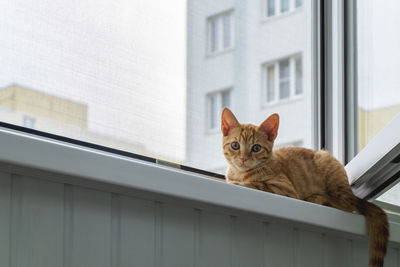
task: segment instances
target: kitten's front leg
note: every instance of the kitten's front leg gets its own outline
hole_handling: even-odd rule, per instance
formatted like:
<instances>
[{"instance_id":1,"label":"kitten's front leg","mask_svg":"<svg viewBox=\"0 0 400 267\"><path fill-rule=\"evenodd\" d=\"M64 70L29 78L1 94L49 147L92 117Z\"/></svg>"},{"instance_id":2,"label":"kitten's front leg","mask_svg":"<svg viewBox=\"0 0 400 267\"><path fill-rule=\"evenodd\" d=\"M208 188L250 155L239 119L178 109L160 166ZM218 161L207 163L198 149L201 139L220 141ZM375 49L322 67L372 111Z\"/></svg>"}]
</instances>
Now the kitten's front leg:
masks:
<instances>
[{"instance_id":1,"label":"kitten's front leg","mask_svg":"<svg viewBox=\"0 0 400 267\"><path fill-rule=\"evenodd\" d=\"M267 181L266 182L266 187L269 189L264 191L266 191L285 196L297 199L299 199L299 196L293 185L290 180L286 177L282 175L279 176L274 178Z\"/></svg>"},{"instance_id":2,"label":"kitten's front leg","mask_svg":"<svg viewBox=\"0 0 400 267\"><path fill-rule=\"evenodd\" d=\"M246 182L238 181L227 180L227 182L233 184L246 187L254 189L258 189L254 184Z\"/></svg>"}]
</instances>

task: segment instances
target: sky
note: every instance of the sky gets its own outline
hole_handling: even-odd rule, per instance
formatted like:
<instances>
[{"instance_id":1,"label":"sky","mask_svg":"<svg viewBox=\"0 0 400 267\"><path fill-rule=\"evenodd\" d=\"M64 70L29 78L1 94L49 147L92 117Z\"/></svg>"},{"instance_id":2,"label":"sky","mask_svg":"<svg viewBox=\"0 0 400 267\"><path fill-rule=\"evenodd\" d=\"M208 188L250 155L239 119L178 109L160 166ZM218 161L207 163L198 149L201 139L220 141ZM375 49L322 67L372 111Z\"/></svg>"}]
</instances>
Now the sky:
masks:
<instances>
[{"instance_id":1,"label":"sky","mask_svg":"<svg viewBox=\"0 0 400 267\"><path fill-rule=\"evenodd\" d=\"M185 144L186 33L186 0L161 1L121 0L70 0L14 0L0 2L1 13L0 20L0 59L2 66L0 73L0 89L15 83L22 86L65 98L88 105L89 130L122 139L145 144L146 149L150 154L160 157L167 157L175 161L184 160Z\"/></svg>"}]
</instances>

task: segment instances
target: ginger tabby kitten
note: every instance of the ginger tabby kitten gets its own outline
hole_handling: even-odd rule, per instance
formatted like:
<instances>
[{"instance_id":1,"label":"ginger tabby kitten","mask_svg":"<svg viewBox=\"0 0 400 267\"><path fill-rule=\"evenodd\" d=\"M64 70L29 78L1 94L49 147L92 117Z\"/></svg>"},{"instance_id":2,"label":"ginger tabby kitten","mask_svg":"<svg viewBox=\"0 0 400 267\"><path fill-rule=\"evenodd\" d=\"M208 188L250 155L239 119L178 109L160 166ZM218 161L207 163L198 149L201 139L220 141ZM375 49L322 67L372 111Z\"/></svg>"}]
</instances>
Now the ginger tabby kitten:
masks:
<instances>
[{"instance_id":1,"label":"ginger tabby kitten","mask_svg":"<svg viewBox=\"0 0 400 267\"><path fill-rule=\"evenodd\" d=\"M389 234L389 226L385 212L377 206L354 195L348 182L348 178L343 165L328 152L323 150L317 151L304 148L291 147L272 150L274 141L277 136L279 124L279 114L274 114L267 118L261 125L257 126L250 124L240 124L230 110L225 108L222 113L221 129L223 134L223 153L229 164L226 176L227 182L243 186L332 207L345 211L359 213L365 216L367 221L368 233L370 237L369 256L369 267L383 267L384 257L386 253Z\"/></svg>"}]
</instances>

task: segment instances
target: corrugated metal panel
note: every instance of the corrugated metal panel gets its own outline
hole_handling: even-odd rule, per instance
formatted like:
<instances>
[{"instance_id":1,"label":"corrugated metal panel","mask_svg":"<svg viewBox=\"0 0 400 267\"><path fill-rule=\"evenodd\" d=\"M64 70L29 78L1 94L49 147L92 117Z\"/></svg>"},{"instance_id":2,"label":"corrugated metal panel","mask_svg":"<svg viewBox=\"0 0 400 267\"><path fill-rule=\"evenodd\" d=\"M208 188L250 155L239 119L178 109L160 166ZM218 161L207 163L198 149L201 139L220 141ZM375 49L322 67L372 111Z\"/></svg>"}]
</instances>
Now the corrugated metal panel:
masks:
<instances>
[{"instance_id":1,"label":"corrugated metal panel","mask_svg":"<svg viewBox=\"0 0 400 267\"><path fill-rule=\"evenodd\" d=\"M118 248L119 251L116 252L116 257L119 257L120 266L126 267L131 266L157 266L155 264L159 256L157 246L157 242L160 242L159 230L160 224L157 220L156 211L156 206L154 202L122 196L120 196L120 213L117 215L120 216L119 235L120 233Z\"/></svg>"},{"instance_id":2,"label":"corrugated metal panel","mask_svg":"<svg viewBox=\"0 0 400 267\"><path fill-rule=\"evenodd\" d=\"M323 267L335 267L339 266L346 267L358 266L351 264L351 257L352 241L348 239L343 238L339 238L335 236L329 235L323 235L322 239L323 261Z\"/></svg>"},{"instance_id":3,"label":"corrugated metal panel","mask_svg":"<svg viewBox=\"0 0 400 267\"><path fill-rule=\"evenodd\" d=\"M388 253L385 259L385 263L384 265L385 267L394 266L398 267L399 265L399 250L395 248L389 248L388 251Z\"/></svg>"},{"instance_id":4,"label":"corrugated metal panel","mask_svg":"<svg viewBox=\"0 0 400 267\"><path fill-rule=\"evenodd\" d=\"M11 176L8 174L0 172L0 266L10 266L10 227L11 229L10 223L10 219L11 212L10 214L11 204Z\"/></svg>"},{"instance_id":5,"label":"corrugated metal panel","mask_svg":"<svg viewBox=\"0 0 400 267\"><path fill-rule=\"evenodd\" d=\"M11 200L11 209L10 218L11 226L10 235L11 233L10 256L11 266L28 266L32 267L49 266L61 266L63 257L63 220L64 192L62 184L53 183L35 179L28 178L16 175L12 175Z\"/></svg>"},{"instance_id":6,"label":"corrugated metal panel","mask_svg":"<svg viewBox=\"0 0 400 267\"><path fill-rule=\"evenodd\" d=\"M7 173L0 173L0 266L21 267L53 267L57 266L70 267L106 266L115 267L147 266L182 267L193 266L197 267L224 266L296 267L367 266L368 250L366 237L353 240L352 236L336 235L331 231L326 233L319 229L304 228L291 222L283 224L273 221L263 221L252 216L241 216L180 205L175 202L168 203L107 192ZM399 244L391 243L385 266L399 266Z\"/></svg>"},{"instance_id":7,"label":"corrugated metal panel","mask_svg":"<svg viewBox=\"0 0 400 267\"><path fill-rule=\"evenodd\" d=\"M90 266L103 267L110 266L111 260L111 194L94 190L78 187L73 187L72 194L73 198L72 202L72 220L69 218L65 218L67 222L72 222L72 237L72 242L69 242L71 254L71 266L78 267L85 267Z\"/></svg>"},{"instance_id":8,"label":"corrugated metal panel","mask_svg":"<svg viewBox=\"0 0 400 267\"><path fill-rule=\"evenodd\" d=\"M368 249L368 243L366 242L362 242L358 240L352 240L352 251L351 258L352 266L357 266L364 267L368 266L368 255L367 257Z\"/></svg>"},{"instance_id":9,"label":"corrugated metal panel","mask_svg":"<svg viewBox=\"0 0 400 267\"><path fill-rule=\"evenodd\" d=\"M298 257L296 249L296 240L297 230L291 227L285 225L281 225L276 223L268 223L266 226L266 233L264 239L265 255L264 253L265 262L265 266L288 267L295 267L295 261L296 257Z\"/></svg>"},{"instance_id":10,"label":"corrugated metal panel","mask_svg":"<svg viewBox=\"0 0 400 267\"><path fill-rule=\"evenodd\" d=\"M200 235L199 244L199 266L203 267L212 266L231 266L232 258L232 228L231 224L233 219L227 215L204 211L200 213L199 224L198 222Z\"/></svg>"},{"instance_id":11,"label":"corrugated metal panel","mask_svg":"<svg viewBox=\"0 0 400 267\"><path fill-rule=\"evenodd\" d=\"M199 229L198 224L196 227L195 220L197 224L197 217L198 211L190 208L178 207L173 205L165 204L163 207L163 212L162 253L162 262L164 267L179 267L194 266L195 259L195 255L198 255L199 241Z\"/></svg>"},{"instance_id":12,"label":"corrugated metal panel","mask_svg":"<svg viewBox=\"0 0 400 267\"><path fill-rule=\"evenodd\" d=\"M233 234L232 245L233 249L232 252L232 256L233 266L239 267L240 266L246 266L247 262L252 262L252 266L257 267L262 267L265 261L264 254L265 223L243 217L232 217L232 236Z\"/></svg>"}]
</instances>

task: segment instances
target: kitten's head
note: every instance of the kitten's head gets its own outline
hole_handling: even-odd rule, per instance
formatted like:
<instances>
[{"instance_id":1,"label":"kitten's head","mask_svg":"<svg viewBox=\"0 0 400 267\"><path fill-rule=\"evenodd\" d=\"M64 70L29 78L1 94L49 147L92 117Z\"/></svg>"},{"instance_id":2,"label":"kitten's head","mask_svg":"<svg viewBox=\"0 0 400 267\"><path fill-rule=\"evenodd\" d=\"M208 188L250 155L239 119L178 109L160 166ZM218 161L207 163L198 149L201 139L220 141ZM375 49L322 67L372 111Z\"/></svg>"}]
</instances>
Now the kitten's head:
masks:
<instances>
[{"instance_id":1,"label":"kitten's head","mask_svg":"<svg viewBox=\"0 0 400 267\"><path fill-rule=\"evenodd\" d=\"M277 135L279 124L279 118L278 114L273 114L264 121L261 125L257 126L250 124L240 124L234 115L229 109L225 108L222 113L221 120L221 130L223 134L223 149L224 155L230 165L241 172L245 172L263 165L270 159L272 151L273 143Z\"/></svg>"}]
</instances>

